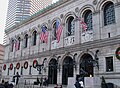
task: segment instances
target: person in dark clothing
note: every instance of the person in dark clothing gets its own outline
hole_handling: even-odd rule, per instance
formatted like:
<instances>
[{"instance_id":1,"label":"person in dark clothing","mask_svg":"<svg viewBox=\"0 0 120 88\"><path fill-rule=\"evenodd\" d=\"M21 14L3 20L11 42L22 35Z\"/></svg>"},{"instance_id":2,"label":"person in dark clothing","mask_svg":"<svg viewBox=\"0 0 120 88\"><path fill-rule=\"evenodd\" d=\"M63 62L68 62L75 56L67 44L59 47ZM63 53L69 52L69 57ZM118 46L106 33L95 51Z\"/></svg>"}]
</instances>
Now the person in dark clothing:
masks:
<instances>
[{"instance_id":1,"label":"person in dark clothing","mask_svg":"<svg viewBox=\"0 0 120 88\"><path fill-rule=\"evenodd\" d=\"M4 81L3 79L1 84L0 82L0 88L5 88L4 85Z\"/></svg>"},{"instance_id":2,"label":"person in dark clothing","mask_svg":"<svg viewBox=\"0 0 120 88\"><path fill-rule=\"evenodd\" d=\"M18 72L17 72L15 76L13 77L16 77L16 86L18 84L20 76Z\"/></svg>"},{"instance_id":3,"label":"person in dark clothing","mask_svg":"<svg viewBox=\"0 0 120 88\"><path fill-rule=\"evenodd\" d=\"M10 85L9 83L9 88L13 88L14 87L12 83Z\"/></svg>"},{"instance_id":4,"label":"person in dark clothing","mask_svg":"<svg viewBox=\"0 0 120 88\"><path fill-rule=\"evenodd\" d=\"M49 84L49 82L47 78L46 80L46 86L50 85Z\"/></svg>"},{"instance_id":5,"label":"person in dark clothing","mask_svg":"<svg viewBox=\"0 0 120 88\"><path fill-rule=\"evenodd\" d=\"M37 79L37 84L41 83L40 82L38 76Z\"/></svg>"},{"instance_id":6,"label":"person in dark clothing","mask_svg":"<svg viewBox=\"0 0 120 88\"><path fill-rule=\"evenodd\" d=\"M5 88L3 84L0 84L0 88Z\"/></svg>"},{"instance_id":7,"label":"person in dark clothing","mask_svg":"<svg viewBox=\"0 0 120 88\"><path fill-rule=\"evenodd\" d=\"M43 86L44 84L44 86L48 86L48 79L46 78L44 78Z\"/></svg>"},{"instance_id":8,"label":"person in dark clothing","mask_svg":"<svg viewBox=\"0 0 120 88\"><path fill-rule=\"evenodd\" d=\"M7 82L5 82L4 86L6 87L4 88L9 88L9 83Z\"/></svg>"},{"instance_id":9,"label":"person in dark clothing","mask_svg":"<svg viewBox=\"0 0 120 88\"><path fill-rule=\"evenodd\" d=\"M15 83L15 76L13 76L12 81L13 82Z\"/></svg>"},{"instance_id":10,"label":"person in dark clothing","mask_svg":"<svg viewBox=\"0 0 120 88\"><path fill-rule=\"evenodd\" d=\"M81 88L79 81L75 81L77 82L74 84L76 88Z\"/></svg>"}]
</instances>

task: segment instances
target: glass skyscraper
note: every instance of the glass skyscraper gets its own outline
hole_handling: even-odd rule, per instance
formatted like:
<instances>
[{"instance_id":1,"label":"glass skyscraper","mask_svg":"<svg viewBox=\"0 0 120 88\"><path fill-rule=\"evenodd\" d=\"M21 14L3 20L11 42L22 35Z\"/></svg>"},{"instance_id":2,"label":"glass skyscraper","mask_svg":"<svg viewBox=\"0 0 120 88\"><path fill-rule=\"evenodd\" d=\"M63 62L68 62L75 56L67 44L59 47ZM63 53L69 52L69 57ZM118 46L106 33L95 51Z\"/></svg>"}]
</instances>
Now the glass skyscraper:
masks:
<instances>
[{"instance_id":1,"label":"glass skyscraper","mask_svg":"<svg viewBox=\"0 0 120 88\"><path fill-rule=\"evenodd\" d=\"M44 8L52 3L52 0L9 0L8 9L7 13L6 26L5 25L6 29L8 29L14 25L20 22L21 21L22 21L26 19L33 14L37 12L43 8Z\"/></svg>"}]
</instances>

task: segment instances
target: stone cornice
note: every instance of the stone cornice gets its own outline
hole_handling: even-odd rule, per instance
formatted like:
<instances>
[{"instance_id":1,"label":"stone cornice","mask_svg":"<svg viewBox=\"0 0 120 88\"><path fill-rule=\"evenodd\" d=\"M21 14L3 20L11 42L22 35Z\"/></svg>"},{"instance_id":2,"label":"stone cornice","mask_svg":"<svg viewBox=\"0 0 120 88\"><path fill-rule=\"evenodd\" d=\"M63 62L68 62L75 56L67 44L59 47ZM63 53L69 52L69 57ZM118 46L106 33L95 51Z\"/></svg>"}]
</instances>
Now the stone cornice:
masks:
<instances>
[{"instance_id":1,"label":"stone cornice","mask_svg":"<svg viewBox=\"0 0 120 88\"><path fill-rule=\"evenodd\" d=\"M20 61L30 59L42 57L48 57L46 56L56 55L65 54L65 52L74 52L88 50L92 49L99 48L103 47L108 46L119 44L120 44L120 36L115 36L117 37L103 39L97 40L92 41L81 44L71 45L73 46L64 47L52 50L50 50L43 52L38 52L38 53L23 57L20 58L22 59L19 59ZM18 61L18 59L13 59L12 61L15 60L13 61ZM7 61L4 62L7 62L11 61L11 60Z\"/></svg>"}]
</instances>

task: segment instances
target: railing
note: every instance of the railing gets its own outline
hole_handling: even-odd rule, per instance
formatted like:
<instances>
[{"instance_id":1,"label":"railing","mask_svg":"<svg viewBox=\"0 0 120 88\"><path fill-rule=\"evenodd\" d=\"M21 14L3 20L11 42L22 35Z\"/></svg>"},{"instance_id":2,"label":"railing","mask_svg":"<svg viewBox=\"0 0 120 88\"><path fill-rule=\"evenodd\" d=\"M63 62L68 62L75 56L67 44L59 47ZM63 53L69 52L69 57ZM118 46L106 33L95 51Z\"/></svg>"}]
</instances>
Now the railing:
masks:
<instances>
[{"instance_id":1,"label":"railing","mask_svg":"<svg viewBox=\"0 0 120 88\"><path fill-rule=\"evenodd\" d=\"M73 45L75 41L75 37L73 36L68 36L70 37L66 37L64 40L64 46L68 46Z\"/></svg>"},{"instance_id":2,"label":"railing","mask_svg":"<svg viewBox=\"0 0 120 88\"><path fill-rule=\"evenodd\" d=\"M55 49L60 47L59 46L57 42L57 40L55 40L51 42L51 49Z\"/></svg>"}]
</instances>

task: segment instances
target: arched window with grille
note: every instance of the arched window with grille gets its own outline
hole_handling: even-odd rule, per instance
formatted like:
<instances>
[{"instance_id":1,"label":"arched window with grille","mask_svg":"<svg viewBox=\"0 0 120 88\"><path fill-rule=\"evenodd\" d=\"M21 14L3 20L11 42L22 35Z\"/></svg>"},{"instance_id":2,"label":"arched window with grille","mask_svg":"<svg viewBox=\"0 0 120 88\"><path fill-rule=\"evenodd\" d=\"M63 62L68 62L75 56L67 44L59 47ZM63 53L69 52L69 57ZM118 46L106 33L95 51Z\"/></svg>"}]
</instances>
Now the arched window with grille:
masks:
<instances>
[{"instance_id":1,"label":"arched window with grille","mask_svg":"<svg viewBox=\"0 0 120 88\"><path fill-rule=\"evenodd\" d=\"M74 35L75 30L75 26L74 17L73 18L72 16L68 18L66 23L67 27L66 25L67 29L66 32L66 36L69 36Z\"/></svg>"},{"instance_id":2,"label":"arched window with grille","mask_svg":"<svg viewBox=\"0 0 120 88\"><path fill-rule=\"evenodd\" d=\"M27 33L24 37L24 48L27 48L28 40L28 35Z\"/></svg>"},{"instance_id":3,"label":"arched window with grille","mask_svg":"<svg viewBox=\"0 0 120 88\"><path fill-rule=\"evenodd\" d=\"M56 36L57 36L56 32L57 28L56 25L56 21L53 25L53 31L52 40L56 40Z\"/></svg>"},{"instance_id":4,"label":"arched window with grille","mask_svg":"<svg viewBox=\"0 0 120 88\"><path fill-rule=\"evenodd\" d=\"M92 19L92 12L93 11L89 10L85 12L84 17L84 22L86 23L87 27L86 31L93 30ZM83 29L83 31L84 31L84 30Z\"/></svg>"},{"instance_id":5,"label":"arched window with grille","mask_svg":"<svg viewBox=\"0 0 120 88\"><path fill-rule=\"evenodd\" d=\"M11 43L11 52L13 52L14 46L14 40L12 40Z\"/></svg>"},{"instance_id":6,"label":"arched window with grille","mask_svg":"<svg viewBox=\"0 0 120 88\"><path fill-rule=\"evenodd\" d=\"M37 31L34 31L32 35L32 42L33 44L32 43L33 46L36 45L37 35Z\"/></svg>"},{"instance_id":7,"label":"arched window with grille","mask_svg":"<svg viewBox=\"0 0 120 88\"><path fill-rule=\"evenodd\" d=\"M20 40L21 40L19 36L18 41L18 50L20 50L20 44L21 46Z\"/></svg>"},{"instance_id":8,"label":"arched window with grille","mask_svg":"<svg viewBox=\"0 0 120 88\"><path fill-rule=\"evenodd\" d=\"M103 12L104 14L104 26L115 23L115 13L114 4L112 2L110 2L108 3L104 6Z\"/></svg>"}]
</instances>

